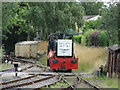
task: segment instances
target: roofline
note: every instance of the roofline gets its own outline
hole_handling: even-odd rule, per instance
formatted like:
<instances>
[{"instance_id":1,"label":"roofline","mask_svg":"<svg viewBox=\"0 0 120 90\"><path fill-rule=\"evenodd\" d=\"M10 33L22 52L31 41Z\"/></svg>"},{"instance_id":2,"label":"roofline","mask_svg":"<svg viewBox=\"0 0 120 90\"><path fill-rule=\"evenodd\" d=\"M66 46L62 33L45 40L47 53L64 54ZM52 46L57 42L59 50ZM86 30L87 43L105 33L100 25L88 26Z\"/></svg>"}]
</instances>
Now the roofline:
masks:
<instances>
[{"instance_id":1,"label":"roofline","mask_svg":"<svg viewBox=\"0 0 120 90\"><path fill-rule=\"evenodd\" d=\"M120 50L120 47L117 43L116 45L110 46L109 45L108 49L115 52L119 50ZM116 49L113 49L114 48Z\"/></svg>"}]
</instances>

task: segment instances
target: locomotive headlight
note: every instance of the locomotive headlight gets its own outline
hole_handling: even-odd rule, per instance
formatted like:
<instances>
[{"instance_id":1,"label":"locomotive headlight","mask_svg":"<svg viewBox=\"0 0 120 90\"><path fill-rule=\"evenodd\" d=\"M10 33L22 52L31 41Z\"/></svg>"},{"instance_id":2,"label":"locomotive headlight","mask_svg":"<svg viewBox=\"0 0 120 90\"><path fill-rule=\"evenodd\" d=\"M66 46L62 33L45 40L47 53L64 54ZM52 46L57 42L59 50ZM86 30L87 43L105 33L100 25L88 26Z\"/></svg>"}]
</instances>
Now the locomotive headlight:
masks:
<instances>
[{"instance_id":1,"label":"locomotive headlight","mask_svg":"<svg viewBox=\"0 0 120 90\"><path fill-rule=\"evenodd\" d=\"M77 63L77 60L72 60L71 63Z\"/></svg>"},{"instance_id":2,"label":"locomotive headlight","mask_svg":"<svg viewBox=\"0 0 120 90\"><path fill-rule=\"evenodd\" d=\"M53 60L52 62L54 63L58 63L58 60Z\"/></svg>"}]
</instances>

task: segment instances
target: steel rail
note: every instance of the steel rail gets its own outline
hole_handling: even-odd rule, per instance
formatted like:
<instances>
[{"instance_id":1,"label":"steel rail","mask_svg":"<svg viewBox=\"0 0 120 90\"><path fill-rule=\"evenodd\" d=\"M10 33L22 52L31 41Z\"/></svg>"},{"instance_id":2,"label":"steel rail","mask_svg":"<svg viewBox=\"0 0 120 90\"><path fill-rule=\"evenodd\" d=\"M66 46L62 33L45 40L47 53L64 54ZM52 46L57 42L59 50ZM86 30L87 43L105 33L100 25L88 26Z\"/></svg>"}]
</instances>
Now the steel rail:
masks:
<instances>
[{"instance_id":1,"label":"steel rail","mask_svg":"<svg viewBox=\"0 0 120 90\"><path fill-rule=\"evenodd\" d=\"M52 76L51 76L37 80L32 81L20 84L14 85L9 86L2 88L2 90L7 89L18 87L29 85L35 83L41 82L42 81L47 80L56 76L54 75Z\"/></svg>"},{"instance_id":2,"label":"steel rail","mask_svg":"<svg viewBox=\"0 0 120 90\"><path fill-rule=\"evenodd\" d=\"M97 90L103 90L101 88L93 84L86 80L82 78L80 79L90 86Z\"/></svg>"},{"instance_id":3,"label":"steel rail","mask_svg":"<svg viewBox=\"0 0 120 90\"><path fill-rule=\"evenodd\" d=\"M5 82L1 83L0 84L0 85L4 85L12 83L19 81L24 80L35 77L40 74L36 74L38 75L29 76L29 77L22 78L15 80Z\"/></svg>"}]
</instances>

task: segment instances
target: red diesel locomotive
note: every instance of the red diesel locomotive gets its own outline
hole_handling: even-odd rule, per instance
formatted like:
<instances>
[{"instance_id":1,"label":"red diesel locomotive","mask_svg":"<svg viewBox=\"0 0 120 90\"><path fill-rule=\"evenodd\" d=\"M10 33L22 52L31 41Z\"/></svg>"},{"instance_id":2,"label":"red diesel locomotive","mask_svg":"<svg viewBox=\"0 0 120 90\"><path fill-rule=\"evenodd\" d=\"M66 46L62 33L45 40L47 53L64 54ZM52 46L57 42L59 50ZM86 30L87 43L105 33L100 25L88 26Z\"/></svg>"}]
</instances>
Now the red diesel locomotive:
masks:
<instances>
[{"instance_id":1,"label":"red diesel locomotive","mask_svg":"<svg viewBox=\"0 0 120 90\"><path fill-rule=\"evenodd\" d=\"M74 52L74 48L73 46L74 42L73 39L73 35L62 33L57 33L49 35L48 42L49 40L48 45L48 56L47 65L50 66L51 69L55 71L56 70L66 70L70 72L73 70L71 69L78 69L78 58L75 58Z\"/></svg>"}]
</instances>

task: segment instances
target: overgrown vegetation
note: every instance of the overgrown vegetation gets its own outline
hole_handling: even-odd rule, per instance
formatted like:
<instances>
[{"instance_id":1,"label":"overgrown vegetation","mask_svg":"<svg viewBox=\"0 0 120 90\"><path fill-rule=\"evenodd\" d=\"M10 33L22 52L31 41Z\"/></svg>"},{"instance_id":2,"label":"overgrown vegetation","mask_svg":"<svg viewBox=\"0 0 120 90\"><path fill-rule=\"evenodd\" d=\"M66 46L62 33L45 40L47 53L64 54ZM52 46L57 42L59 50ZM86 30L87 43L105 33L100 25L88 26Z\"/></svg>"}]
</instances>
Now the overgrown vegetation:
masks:
<instances>
[{"instance_id":1,"label":"overgrown vegetation","mask_svg":"<svg viewBox=\"0 0 120 90\"><path fill-rule=\"evenodd\" d=\"M95 47L91 47L81 46L79 44L75 43L74 46L74 48L75 56L78 57L79 61L79 66L78 70L73 70L76 72L92 72L97 69L99 69L100 64L101 65L105 65L105 64L107 60L107 48L103 48L99 47L100 48Z\"/></svg>"},{"instance_id":2,"label":"overgrown vegetation","mask_svg":"<svg viewBox=\"0 0 120 90\"><path fill-rule=\"evenodd\" d=\"M93 33L98 32L99 33L98 38L100 45L101 46L109 46L109 40L107 34L107 32L105 31L95 30L91 29L87 31L82 35L83 34L74 36L74 40L78 43L84 46L90 46L91 44L91 37Z\"/></svg>"}]
</instances>

